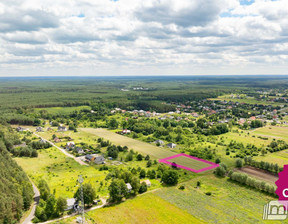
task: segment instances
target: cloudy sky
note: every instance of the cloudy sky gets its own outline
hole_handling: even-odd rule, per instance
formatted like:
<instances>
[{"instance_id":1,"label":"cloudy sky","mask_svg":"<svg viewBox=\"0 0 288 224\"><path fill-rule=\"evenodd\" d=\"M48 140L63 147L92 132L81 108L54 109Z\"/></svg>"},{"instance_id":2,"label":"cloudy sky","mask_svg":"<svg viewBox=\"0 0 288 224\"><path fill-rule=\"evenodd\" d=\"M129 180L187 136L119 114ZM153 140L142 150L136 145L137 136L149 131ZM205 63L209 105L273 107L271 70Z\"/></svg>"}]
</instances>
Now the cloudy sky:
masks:
<instances>
[{"instance_id":1,"label":"cloudy sky","mask_svg":"<svg viewBox=\"0 0 288 224\"><path fill-rule=\"evenodd\" d=\"M35 76L54 75L61 76L76 75L80 76L99 75L212 75L258 74L288 74L288 0L113 0L0 0L0 76Z\"/></svg>"}]
</instances>

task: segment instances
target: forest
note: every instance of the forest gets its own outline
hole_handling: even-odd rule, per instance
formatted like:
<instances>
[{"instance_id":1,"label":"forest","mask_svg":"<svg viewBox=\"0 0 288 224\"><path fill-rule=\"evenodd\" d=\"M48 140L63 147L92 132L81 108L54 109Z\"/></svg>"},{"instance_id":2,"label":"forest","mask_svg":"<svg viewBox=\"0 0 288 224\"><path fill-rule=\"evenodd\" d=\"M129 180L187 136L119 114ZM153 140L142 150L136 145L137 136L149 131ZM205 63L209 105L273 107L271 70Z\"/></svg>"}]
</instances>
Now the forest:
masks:
<instances>
[{"instance_id":1,"label":"forest","mask_svg":"<svg viewBox=\"0 0 288 224\"><path fill-rule=\"evenodd\" d=\"M30 207L34 193L33 190L32 185L24 171L17 164L11 157L7 149L12 144L17 143L12 141L7 137L10 133L9 128L1 124L0 125L0 193L0 223L14 223L19 221L24 211L28 210Z\"/></svg>"}]
</instances>

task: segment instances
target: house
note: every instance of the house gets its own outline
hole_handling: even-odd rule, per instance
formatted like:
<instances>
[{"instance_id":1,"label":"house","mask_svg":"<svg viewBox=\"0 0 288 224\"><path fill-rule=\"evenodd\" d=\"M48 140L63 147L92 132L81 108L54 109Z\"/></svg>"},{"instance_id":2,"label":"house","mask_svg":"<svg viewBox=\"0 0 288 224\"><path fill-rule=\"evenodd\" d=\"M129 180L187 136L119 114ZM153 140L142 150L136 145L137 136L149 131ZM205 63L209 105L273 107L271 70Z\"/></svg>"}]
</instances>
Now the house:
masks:
<instances>
[{"instance_id":1,"label":"house","mask_svg":"<svg viewBox=\"0 0 288 224\"><path fill-rule=\"evenodd\" d=\"M90 162L90 161L94 161L95 157L93 155L89 154L87 154L86 156L85 154L85 159Z\"/></svg>"},{"instance_id":2,"label":"house","mask_svg":"<svg viewBox=\"0 0 288 224\"><path fill-rule=\"evenodd\" d=\"M166 145L168 148L176 148L176 144L174 143L170 143Z\"/></svg>"},{"instance_id":3,"label":"house","mask_svg":"<svg viewBox=\"0 0 288 224\"><path fill-rule=\"evenodd\" d=\"M67 201L67 205L65 209L65 211L67 211L73 209L76 202L77 201L73 198L70 198L65 201Z\"/></svg>"},{"instance_id":4,"label":"house","mask_svg":"<svg viewBox=\"0 0 288 224\"><path fill-rule=\"evenodd\" d=\"M130 183L126 183L127 189L128 189L128 193L130 193L132 189L132 187Z\"/></svg>"},{"instance_id":5,"label":"house","mask_svg":"<svg viewBox=\"0 0 288 224\"><path fill-rule=\"evenodd\" d=\"M164 141L160 140L156 140L154 143L158 145L164 145Z\"/></svg>"},{"instance_id":6,"label":"house","mask_svg":"<svg viewBox=\"0 0 288 224\"><path fill-rule=\"evenodd\" d=\"M53 141L56 143L62 142L61 141L61 139L60 139L56 137L56 139L55 137Z\"/></svg>"},{"instance_id":7,"label":"house","mask_svg":"<svg viewBox=\"0 0 288 224\"><path fill-rule=\"evenodd\" d=\"M78 147L77 146L76 151L78 154L83 154L84 152L84 150L82 148Z\"/></svg>"},{"instance_id":8,"label":"house","mask_svg":"<svg viewBox=\"0 0 288 224\"><path fill-rule=\"evenodd\" d=\"M36 127L36 132L43 132L44 131L42 127Z\"/></svg>"},{"instance_id":9,"label":"house","mask_svg":"<svg viewBox=\"0 0 288 224\"><path fill-rule=\"evenodd\" d=\"M75 143L73 142L67 142L66 145L66 149L71 149L75 147Z\"/></svg>"},{"instance_id":10,"label":"house","mask_svg":"<svg viewBox=\"0 0 288 224\"><path fill-rule=\"evenodd\" d=\"M25 131L25 129L21 127L18 127L16 128L17 132L21 132Z\"/></svg>"},{"instance_id":11,"label":"house","mask_svg":"<svg viewBox=\"0 0 288 224\"><path fill-rule=\"evenodd\" d=\"M53 130L50 126L49 128L48 126L47 131L52 131Z\"/></svg>"},{"instance_id":12,"label":"house","mask_svg":"<svg viewBox=\"0 0 288 224\"><path fill-rule=\"evenodd\" d=\"M151 187L151 183L150 180L146 179L148 180L144 180L140 182L143 183L143 182L146 183L147 187Z\"/></svg>"},{"instance_id":13,"label":"house","mask_svg":"<svg viewBox=\"0 0 288 224\"><path fill-rule=\"evenodd\" d=\"M97 156L96 156L94 160L94 163L99 164L104 164L105 162L105 158L101 155Z\"/></svg>"},{"instance_id":14,"label":"house","mask_svg":"<svg viewBox=\"0 0 288 224\"><path fill-rule=\"evenodd\" d=\"M67 131L67 128L64 126L60 126L58 127L58 131L64 132L62 131Z\"/></svg>"}]
</instances>

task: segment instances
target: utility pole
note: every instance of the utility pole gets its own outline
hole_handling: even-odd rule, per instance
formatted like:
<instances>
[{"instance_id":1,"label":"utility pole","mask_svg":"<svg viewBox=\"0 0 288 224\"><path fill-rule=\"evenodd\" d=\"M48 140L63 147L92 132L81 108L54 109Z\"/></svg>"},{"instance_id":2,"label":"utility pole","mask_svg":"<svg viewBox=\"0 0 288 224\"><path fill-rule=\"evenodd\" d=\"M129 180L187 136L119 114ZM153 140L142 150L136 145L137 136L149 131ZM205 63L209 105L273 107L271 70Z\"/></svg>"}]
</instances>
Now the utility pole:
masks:
<instances>
[{"instance_id":1,"label":"utility pole","mask_svg":"<svg viewBox=\"0 0 288 224\"><path fill-rule=\"evenodd\" d=\"M84 207L84 203L83 188L83 179L82 175L79 175L78 181L80 184L80 202L79 206L78 211L81 216L81 224L84 224L85 222L84 212L85 213Z\"/></svg>"}]
</instances>

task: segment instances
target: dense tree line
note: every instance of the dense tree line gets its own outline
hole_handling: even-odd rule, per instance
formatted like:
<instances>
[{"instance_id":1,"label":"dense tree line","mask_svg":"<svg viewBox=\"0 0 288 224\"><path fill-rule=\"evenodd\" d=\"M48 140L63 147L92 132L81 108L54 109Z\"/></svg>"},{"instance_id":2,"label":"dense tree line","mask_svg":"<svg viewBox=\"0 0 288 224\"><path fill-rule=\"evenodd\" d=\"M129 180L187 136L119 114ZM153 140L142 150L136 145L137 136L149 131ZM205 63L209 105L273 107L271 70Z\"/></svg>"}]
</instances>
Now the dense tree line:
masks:
<instances>
[{"instance_id":1,"label":"dense tree line","mask_svg":"<svg viewBox=\"0 0 288 224\"><path fill-rule=\"evenodd\" d=\"M5 143L8 143L8 139L4 138L10 134L9 129L6 133L3 126L0 126L0 182L0 223L4 223L6 224L10 223L14 223L20 219L24 211L29 209L34 195L32 186L27 176L24 172L10 156Z\"/></svg>"}]
</instances>

